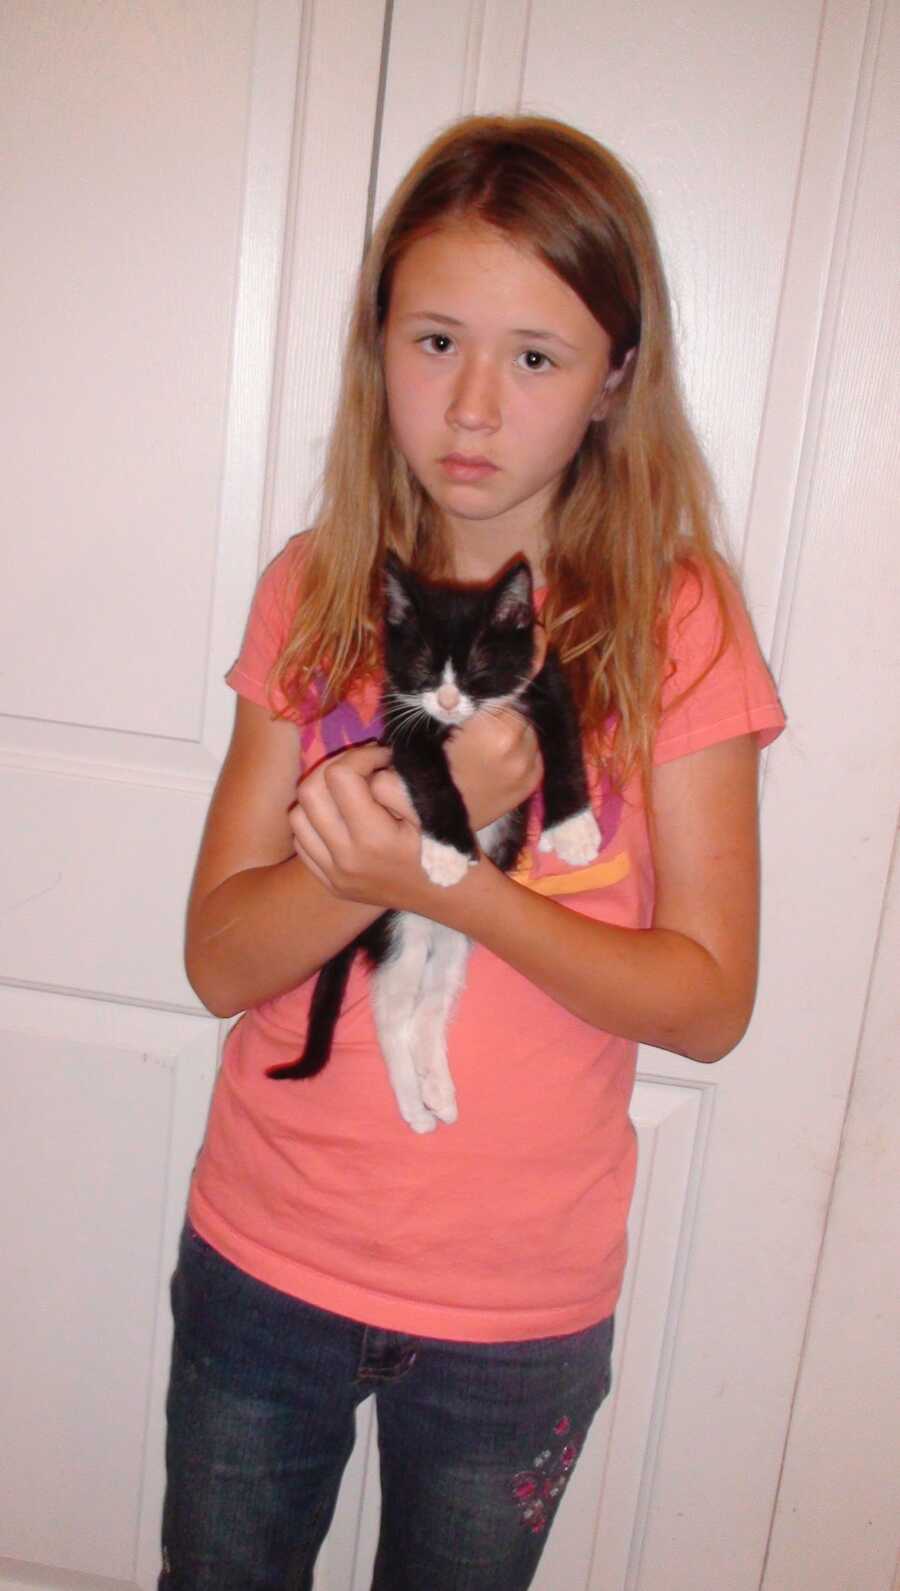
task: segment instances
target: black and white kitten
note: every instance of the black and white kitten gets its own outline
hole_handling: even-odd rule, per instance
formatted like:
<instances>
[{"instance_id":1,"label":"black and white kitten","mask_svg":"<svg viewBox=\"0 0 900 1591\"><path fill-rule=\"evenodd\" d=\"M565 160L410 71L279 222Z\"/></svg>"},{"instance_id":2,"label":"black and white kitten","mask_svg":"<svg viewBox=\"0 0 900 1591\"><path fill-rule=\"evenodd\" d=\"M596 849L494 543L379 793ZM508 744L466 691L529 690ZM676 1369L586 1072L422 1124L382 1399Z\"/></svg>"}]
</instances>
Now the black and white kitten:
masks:
<instances>
[{"instance_id":1,"label":"black and white kitten","mask_svg":"<svg viewBox=\"0 0 900 1591\"><path fill-rule=\"evenodd\" d=\"M513 706L534 724L543 757L544 825L540 845L573 865L585 865L597 855L601 836L590 807L576 712L556 656L550 650L539 673L531 679L535 622L531 571L525 559L519 560L486 587L426 583L389 554L385 564L385 682L382 699L386 742L393 748L393 766L403 780L422 826L421 863L430 881L447 887L459 881L483 850L504 872L513 866L525 839L528 802L475 834L446 760L445 745L452 732L478 712ZM456 1098L444 1044L448 1020L464 979L470 944L465 935L413 913L389 910L320 970L311 1003L306 1045L299 1061L271 1068L268 1075L279 1080L315 1076L327 1061L353 957L363 949L373 969L372 1000L377 1033L401 1115L417 1133L457 1120Z\"/></svg>"}]
</instances>

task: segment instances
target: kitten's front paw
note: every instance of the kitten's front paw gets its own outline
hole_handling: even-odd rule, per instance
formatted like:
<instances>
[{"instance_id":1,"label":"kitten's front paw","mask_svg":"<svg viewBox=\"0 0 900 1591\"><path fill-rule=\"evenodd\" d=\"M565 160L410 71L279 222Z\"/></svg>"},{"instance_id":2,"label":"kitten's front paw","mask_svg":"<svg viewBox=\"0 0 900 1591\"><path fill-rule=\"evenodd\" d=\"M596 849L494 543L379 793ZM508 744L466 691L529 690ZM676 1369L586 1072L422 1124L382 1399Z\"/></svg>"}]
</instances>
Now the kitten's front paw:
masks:
<instances>
[{"instance_id":1,"label":"kitten's front paw","mask_svg":"<svg viewBox=\"0 0 900 1591\"><path fill-rule=\"evenodd\" d=\"M592 812L588 808L550 829L544 831L539 842L539 849L544 852L553 851L562 860L573 866L583 866L594 860L599 852L601 844L601 833Z\"/></svg>"},{"instance_id":2,"label":"kitten's front paw","mask_svg":"<svg viewBox=\"0 0 900 1591\"><path fill-rule=\"evenodd\" d=\"M447 887L459 882L466 874L469 866L474 864L474 860L452 846L446 845L423 834L421 846L421 864L430 881L435 884Z\"/></svg>"}]
</instances>

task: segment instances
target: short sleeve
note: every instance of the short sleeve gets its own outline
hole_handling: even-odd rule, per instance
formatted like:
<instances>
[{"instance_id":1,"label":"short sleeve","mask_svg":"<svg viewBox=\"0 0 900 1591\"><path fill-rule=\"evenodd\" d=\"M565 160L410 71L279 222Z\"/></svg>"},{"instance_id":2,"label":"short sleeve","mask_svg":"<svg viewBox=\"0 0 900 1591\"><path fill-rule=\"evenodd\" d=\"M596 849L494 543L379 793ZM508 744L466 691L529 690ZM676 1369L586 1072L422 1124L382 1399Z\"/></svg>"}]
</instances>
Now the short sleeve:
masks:
<instances>
[{"instance_id":1,"label":"short sleeve","mask_svg":"<svg viewBox=\"0 0 900 1591\"><path fill-rule=\"evenodd\" d=\"M663 688L661 717L652 760L658 765L746 733L756 733L761 748L771 743L783 729L786 721L772 679L762 656L746 608L731 578L722 567L721 576L729 623L726 644L717 657L722 642L722 620L714 583L709 570L687 569L675 594L668 630L668 669Z\"/></svg>"},{"instance_id":2,"label":"short sleeve","mask_svg":"<svg viewBox=\"0 0 900 1591\"><path fill-rule=\"evenodd\" d=\"M288 636L297 600L297 575L301 537L294 537L265 569L256 587L239 655L225 677L227 683L241 696L276 713L287 712L288 716L295 717L283 693L270 679L271 672L283 649Z\"/></svg>"}]
</instances>

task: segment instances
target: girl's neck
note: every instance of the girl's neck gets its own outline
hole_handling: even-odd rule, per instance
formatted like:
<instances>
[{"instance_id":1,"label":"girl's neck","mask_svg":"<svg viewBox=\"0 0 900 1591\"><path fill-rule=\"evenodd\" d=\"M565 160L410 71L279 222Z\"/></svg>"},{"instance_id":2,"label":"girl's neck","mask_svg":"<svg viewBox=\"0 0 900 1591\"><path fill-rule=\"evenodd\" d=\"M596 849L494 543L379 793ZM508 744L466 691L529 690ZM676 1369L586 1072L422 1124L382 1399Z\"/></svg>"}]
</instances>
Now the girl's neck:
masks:
<instances>
[{"instance_id":1,"label":"girl's neck","mask_svg":"<svg viewBox=\"0 0 900 1591\"><path fill-rule=\"evenodd\" d=\"M534 535L499 537L476 523L471 526L471 534L467 534L468 528L448 527L446 533L452 577L465 582L486 582L494 578L503 567L515 556L524 555L531 565L535 585L544 584L543 555L543 538Z\"/></svg>"}]
</instances>

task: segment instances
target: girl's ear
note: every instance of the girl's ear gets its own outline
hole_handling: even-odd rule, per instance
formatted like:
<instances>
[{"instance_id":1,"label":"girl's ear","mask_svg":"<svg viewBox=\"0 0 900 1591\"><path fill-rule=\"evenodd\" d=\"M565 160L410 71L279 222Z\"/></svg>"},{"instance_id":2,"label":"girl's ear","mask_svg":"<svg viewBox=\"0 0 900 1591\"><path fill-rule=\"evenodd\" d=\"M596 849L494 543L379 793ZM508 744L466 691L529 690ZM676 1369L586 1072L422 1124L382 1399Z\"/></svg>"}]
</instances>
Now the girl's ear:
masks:
<instances>
[{"instance_id":1,"label":"girl's ear","mask_svg":"<svg viewBox=\"0 0 900 1591\"><path fill-rule=\"evenodd\" d=\"M385 616L387 624L402 625L412 612L412 603L406 580L406 571L397 556L389 551L385 557L383 568L383 582L385 601Z\"/></svg>"},{"instance_id":2,"label":"girl's ear","mask_svg":"<svg viewBox=\"0 0 900 1591\"><path fill-rule=\"evenodd\" d=\"M591 420L600 420L605 418L608 412L610 399L621 384L636 354L636 347L632 347L626 353L620 364L609 371L605 380L598 403L591 416Z\"/></svg>"}]
</instances>

